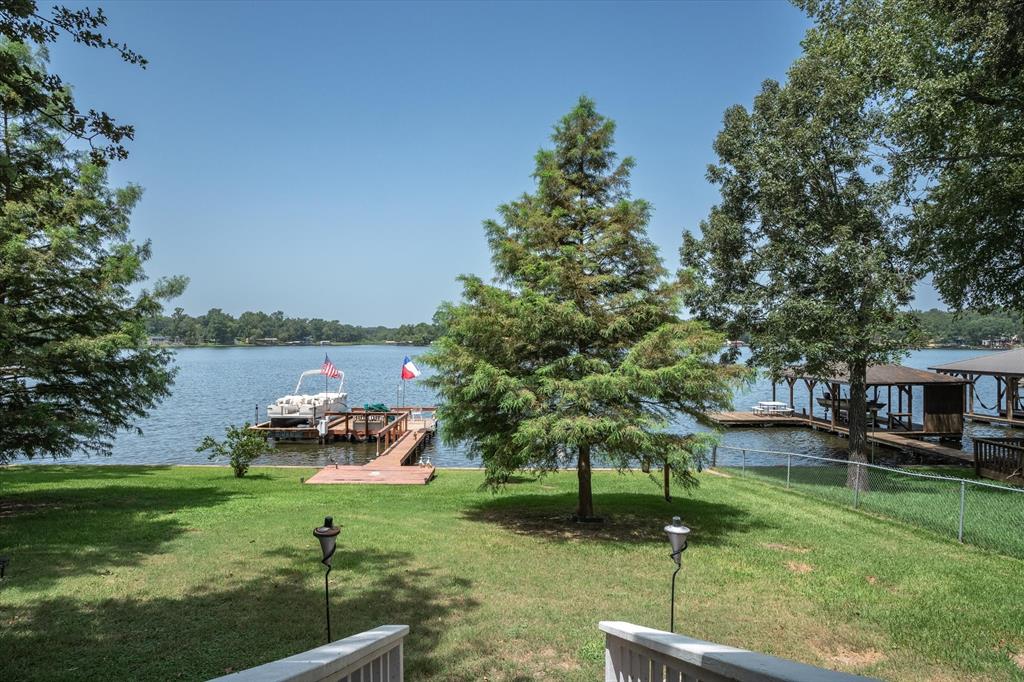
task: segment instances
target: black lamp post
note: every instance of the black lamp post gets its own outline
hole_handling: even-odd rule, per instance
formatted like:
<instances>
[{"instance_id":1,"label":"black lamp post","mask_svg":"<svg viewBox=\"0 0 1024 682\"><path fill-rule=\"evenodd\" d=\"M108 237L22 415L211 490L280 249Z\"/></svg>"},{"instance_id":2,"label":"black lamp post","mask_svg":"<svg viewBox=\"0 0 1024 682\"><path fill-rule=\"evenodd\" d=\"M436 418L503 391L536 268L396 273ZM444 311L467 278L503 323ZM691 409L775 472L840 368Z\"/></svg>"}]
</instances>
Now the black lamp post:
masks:
<instances>
[{"instance_id":1,"label":"black lamp post","mask_svg":"<svg viewBox=\"0 0 1024 682\"><path fill-rule=\"evenodd\" d=\"M332 642L330 616L329 587L328 578L332 568L332 558L336 548L336 541L341 529L333 525L333 517L326 517L323 526L314 529L313 533L320 543L323 556L321 561L327 568L325 575L325 595L327 638L328 643Z\"/></svg>"},{"instance_id":2,"label":"black lamp post","mask_svg":"<svg viewBox=\"0 0 1024 682\"><path fill-rule=\"evenodd\" d=\"M681 555L688 545L688 536L690 533L690 529L682 524L680 517L673 517L672 523L664 528L672 548L672 552L670 556L678 566L672 574L670 605L670 632L674 632L675 592L676 577L681 568Z\"/></svg>"}]
</instances>

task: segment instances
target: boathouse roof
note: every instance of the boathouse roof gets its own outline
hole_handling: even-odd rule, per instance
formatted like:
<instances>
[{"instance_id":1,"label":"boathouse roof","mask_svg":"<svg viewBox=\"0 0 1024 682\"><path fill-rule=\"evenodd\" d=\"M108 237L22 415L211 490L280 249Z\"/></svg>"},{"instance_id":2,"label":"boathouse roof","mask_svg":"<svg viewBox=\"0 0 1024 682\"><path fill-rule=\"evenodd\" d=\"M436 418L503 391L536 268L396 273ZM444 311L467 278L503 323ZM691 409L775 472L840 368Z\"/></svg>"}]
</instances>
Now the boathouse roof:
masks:
<instances>
[{"instance_id":1,"label":"boathouse roof","mask_svg":"<svg viewBox=\"0 0 1024 682\"><path fill-rule=\"evenodd\" d=\"M967 382L964 378L909 367L895 364L878 364L867 367L867 386L925 385L940 384L962 384ZM817 376L806 373L802 367L796 367L784 372L784 376L815 380L828 383L849 384L848 374L845 370L836 372L829 376Z\"/></svg>"},{"instance_id":2,"label":"boathouse roof","mask_svg":"<svg viewBox=\"0 0 1024 682\"><path fill-rule=\"evenodd\" d=\"M1003 351L936 366L931 368L938 372L970 374L974 375L1009 376L1024 377L1024 347L1012 350Z\"/></svg>"}]
</instances>

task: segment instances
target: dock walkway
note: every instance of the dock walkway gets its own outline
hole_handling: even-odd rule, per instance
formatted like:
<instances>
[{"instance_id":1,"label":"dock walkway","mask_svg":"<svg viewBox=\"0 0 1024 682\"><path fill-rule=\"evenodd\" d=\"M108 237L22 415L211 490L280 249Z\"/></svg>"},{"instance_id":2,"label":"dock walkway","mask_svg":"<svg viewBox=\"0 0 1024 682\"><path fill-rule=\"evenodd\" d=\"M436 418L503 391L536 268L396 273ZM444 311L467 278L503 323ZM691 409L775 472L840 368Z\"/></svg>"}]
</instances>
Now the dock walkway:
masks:
<instances>
[{"instance_id":1,"label":"dock walkway","mask_svg":"<svg viewBox=\"0 0 1024 682\"><path fill-rule=\"evenodd\" d=\"M725 427L736 428L760 426L765 427L805 427L828 432L845 437L849 435L848 428L840 424L833 424L827 420L800 415L758 415L742 412L720 412L706 415L711 421ZM867 440L878 445L917 454L946 457L973 463L974 453L924 440L921 432L908 432L904 434L883 430L874 430L869 427Z\"/></svg>"},{"instance_id":2,"label":"dock walkway","mask_svg":"<svg viewBox=\"0 0 1024 682\"><path fill-rule=\"evenodd\" d=\"M363 465L339 465L325 467L312 477L306 480L306 484L334 484L357 483L380 484L423 485L429 482L435 475L434 465L411 464L417 453L433 436L434 430L424 427L407 430L373 460Z\"/></svg>"}]
</instances>

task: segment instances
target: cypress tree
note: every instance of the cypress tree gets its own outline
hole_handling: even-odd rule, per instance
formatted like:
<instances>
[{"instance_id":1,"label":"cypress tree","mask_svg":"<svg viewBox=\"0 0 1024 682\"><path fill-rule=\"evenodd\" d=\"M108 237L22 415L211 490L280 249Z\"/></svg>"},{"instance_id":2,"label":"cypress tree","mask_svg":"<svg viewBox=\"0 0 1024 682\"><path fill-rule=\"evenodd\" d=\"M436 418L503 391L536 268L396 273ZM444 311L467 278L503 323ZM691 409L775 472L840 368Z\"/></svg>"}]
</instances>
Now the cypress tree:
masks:
<instances>
[{"instance_id":1,"label":"cypress tree","mask_svg":"<svg viewBox=\"0 0 1024 682\"><path fill-rule=\"evenodd\" d=\"M436 318L445 331L426 358L439 372L429 381L441 396L440 414L446 443L464 443L484 461L488 484L501 485L516 470L550 471L574 464L578 475L577 519L594 518L591 469L595 460L620 469L656 461L685 485L693 482L691 468L713 442L711 433L677 434L667 428L678 411L702 420L702 412L727 406L738 370L714 361L723 339L702 324L679 319L681 284L667 275L655 247L646 234L652 206L630 196L631 157L619 160L613 148L615 123L597 113L594 102L584 96L553 130L554 147L536 153L535 191L499 207L500 219L484 222L496 276L492 285L475 276L462 276L463 302L443 305Z\"/></svg>"}]
</instances>

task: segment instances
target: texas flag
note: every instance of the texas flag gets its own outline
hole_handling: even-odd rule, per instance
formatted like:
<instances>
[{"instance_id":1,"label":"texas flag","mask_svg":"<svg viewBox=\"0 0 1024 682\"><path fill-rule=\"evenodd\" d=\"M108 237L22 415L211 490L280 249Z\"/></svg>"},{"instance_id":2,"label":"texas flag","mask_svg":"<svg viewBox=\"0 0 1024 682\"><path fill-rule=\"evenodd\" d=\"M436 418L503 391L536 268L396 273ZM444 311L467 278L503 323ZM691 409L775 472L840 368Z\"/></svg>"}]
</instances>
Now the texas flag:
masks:
<instances>
[{"instance_id":1,"label":"texas flag","mask_svg":"<svg viewBox=\"0 0 1024 682\"><path fill-rule=\"evenodd\" d=\"M401 379L406 380L413 379L421 375L421 373L408 356L405 356L401 374Z\"/></svg>"}]
</instances>

